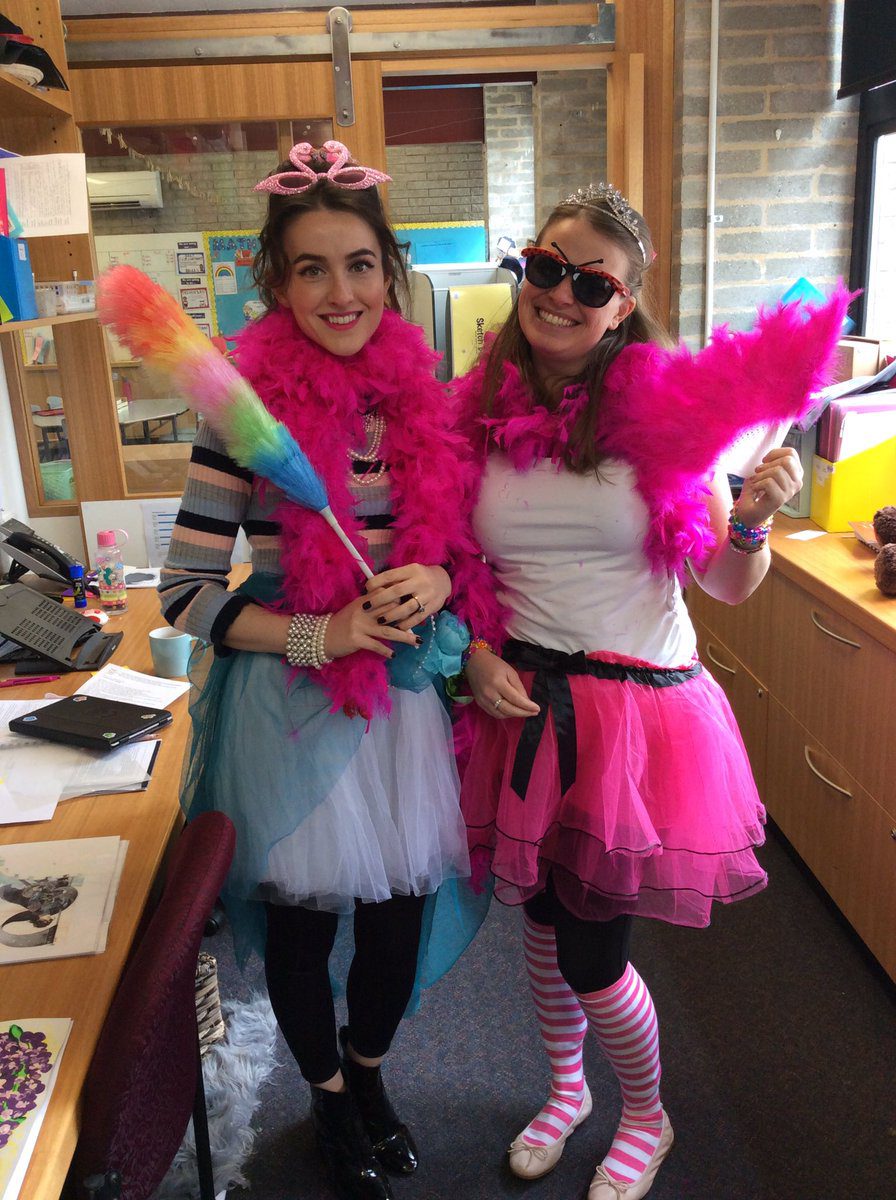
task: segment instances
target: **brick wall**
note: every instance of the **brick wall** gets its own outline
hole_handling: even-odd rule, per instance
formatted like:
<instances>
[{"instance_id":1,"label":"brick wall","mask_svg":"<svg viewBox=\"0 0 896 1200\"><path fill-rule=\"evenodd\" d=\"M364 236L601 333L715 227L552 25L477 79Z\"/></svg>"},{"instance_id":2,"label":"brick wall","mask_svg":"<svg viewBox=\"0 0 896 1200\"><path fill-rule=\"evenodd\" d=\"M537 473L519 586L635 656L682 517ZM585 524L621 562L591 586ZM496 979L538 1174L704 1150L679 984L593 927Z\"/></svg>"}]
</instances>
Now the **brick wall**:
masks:
<instances>
[{"instance_id":1,"label":"brick wall","mask_svg":"<svg viewBox=\"0 0 896 1200\"><path fill-rule=\"evenodd\" d=\"M723 0L720 6L719 85L715 211L724 219L716 227L715 280L711 299L714 323L728 322L737 329L750 325L758 304L774 302L801 275L824 290L849 271L858 102L836 100L843 0L798 0L790 5L773 0ZM679 293L678 332L693 344L701 344L705 309L705 220L710 0L683 0L676 11L676 106L675 219L681 235L672 291Z\"/></svg>"},{"instance_id":2,"label":"brick wall","mask_svg":"<svg viewBox=\"0 0 896 1200\"><path fill-rule=\"evenodd\" d=\"M484 221L485 217L484 177L485 173L482 143L458 143L387 146L387 170L394 181L389 187L389 209L391 219L396 222Z\"/></svg>"},{"instance_id":3,"label":"brick wall","mask_svg":"<svg viewBox=\"0 0 896 1200\"><path fill-rule=\"evenodd\" d=\"M584 185L606 179L606 73L600 69L563 72L540 72L535 92L536 180L536 233L557 202Z\"/></svg>"},{"instance_id":4,"label":"brick wall","mask_svg":"<svg viewBox=\"0 0 896 1200\"><path fill-rule=\"evenodd\" d=\"M254 184L271 170L274 164L270 152L222 152L191 155L156 155L153 160L161 172L163 209L91 211L94 235L129 233L145 234L183 230L211 230L258 229L267 204L264 195L253 191ZM88 172L147 170L146 164L124 157L92 158L88 160ZM195 197L177 185L166 180L166 170L187 181L208 199Z\"/></svg>"},{"instance_id":5,"label":"brick wall","mask_svg":"<svg viewBox=\"0 0 896 1200\"><path fill-rule=\"evenodd\" d=\"M535 233L535 177L533 87L530 83L501 83L483 87L489 240L489 258L495 257L497 239L502 236L512 237L520 250Z\"/></svg>"},{"instance_id":6,"label":"brick wall","mask_svg":"<svg viewBox=\"0 0 896 1200\"><path fill-rule=\"evenodd\" d=\"M162 173L163 209L155 210L93 211L94 235L195 230L257 229L264 218L266 198L252 190L255 183L266 175L273 165L270 152L221 153L189 155L158 155L153 158ZM442 145L400 146L387 149L387 172L395 178L389 189L390 214L394 221L485 220L483 146L477 142ZM117 157L89 159L88 169L93 172L147 169L141 161ZM188 182L213 199L197 198L165 179L166 170Z\"/></svg>"}]
</instances>

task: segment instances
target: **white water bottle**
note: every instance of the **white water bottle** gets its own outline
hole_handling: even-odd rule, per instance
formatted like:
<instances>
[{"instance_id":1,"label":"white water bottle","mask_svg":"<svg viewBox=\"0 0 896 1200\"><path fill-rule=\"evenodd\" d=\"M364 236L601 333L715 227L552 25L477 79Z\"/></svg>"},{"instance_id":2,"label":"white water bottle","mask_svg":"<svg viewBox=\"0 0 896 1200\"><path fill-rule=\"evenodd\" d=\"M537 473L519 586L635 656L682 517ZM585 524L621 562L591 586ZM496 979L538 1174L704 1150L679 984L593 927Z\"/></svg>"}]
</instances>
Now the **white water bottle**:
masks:
<instances>
[{"instance_id":1,"label":"white water bottle","mask_svg":"<svg viewBox=\"0 0 896 1200\"><path fill-rule=\"evenodd\" d=\"M127 608L127 595L122 547L128 539L128 535L123 529L99 530L97 536L97 552L96 556L97 580L101 608L108 612L124 612ZM123 539L120 545L117 535L122 535Z\"/></svg>"}]
</instances>

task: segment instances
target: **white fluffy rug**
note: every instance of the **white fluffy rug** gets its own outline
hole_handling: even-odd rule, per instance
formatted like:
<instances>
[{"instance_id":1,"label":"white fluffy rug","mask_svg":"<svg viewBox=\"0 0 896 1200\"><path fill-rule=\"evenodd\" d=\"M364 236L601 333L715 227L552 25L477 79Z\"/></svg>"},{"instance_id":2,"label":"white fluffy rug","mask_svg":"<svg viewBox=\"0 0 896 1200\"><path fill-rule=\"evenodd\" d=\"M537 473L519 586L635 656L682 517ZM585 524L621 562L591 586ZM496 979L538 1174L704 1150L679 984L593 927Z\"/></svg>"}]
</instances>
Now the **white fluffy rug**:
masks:
<instances>
[{"instance_id":1,"label":"white fluffy rug","mask_svg":"<svg viewBox=\"0 0 896 1200\"><path fill-rule=\"evenodd\" d=\"M227 1031L225 1039L212 1045L202 1059L216 1195L220 1196L230 1185L248 1185L241 1168L250 1155L255 1136L250 1122L258 1106L258 1092L276 1066L275 1049L276 1022L266 994L257 994L247 1002L222 1001L222 1010ZM185 1139L167 1175L152 1200L185 1200L199 1195L193 1128L191 1119Z\"/></svg>"}]
</instances>

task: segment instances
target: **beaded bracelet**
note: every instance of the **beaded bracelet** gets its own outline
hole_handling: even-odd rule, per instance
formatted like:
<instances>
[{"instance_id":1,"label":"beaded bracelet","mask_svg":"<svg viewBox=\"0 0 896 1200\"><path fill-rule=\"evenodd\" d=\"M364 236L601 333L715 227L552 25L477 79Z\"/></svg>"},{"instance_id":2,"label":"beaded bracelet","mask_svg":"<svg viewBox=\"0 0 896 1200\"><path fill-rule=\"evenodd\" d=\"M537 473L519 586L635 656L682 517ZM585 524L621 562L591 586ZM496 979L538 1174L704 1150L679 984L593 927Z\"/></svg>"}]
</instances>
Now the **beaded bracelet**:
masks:
<instances>
[{"instance_id":1,"label":"beaded bracelet","mask_svg":"<svg viewBox=\"0 0 896 1200\"><path fill-rule=\"evenodd\" d=\"M487 640L479 638L473 638L470 642L467 648L463 653L462 658L462 669L464 668L472 655L478 650L487 650L494 653L493 648Z\"/></svg>"},{"instance_id":2,"label":"beaded bracelet","mask_svg":"<svg viewBox=\"0 0 896 1200\"><path fill-rule=\"evenodd\" d=\"M734 551L741 554L753 554L761 550L766 544L774 517L771 516L757 526L747 526L737 518L736 506L733 506L729 515L728 524L728 538L731 546Z\"/></svg>"},{"instance_id":3,"label":"beaded bracelet","mask_svg":"<svg viewBox=\"0 0 896 1200\"><path fill-rule=\"evenodd\" d=\"M297 613L292 616L287 630L286 643L286 660L292 666L305 666L317 669L333 661L325 653L325 643L326 631L332 614L317 615L304 613Z\"/></svg>"}]
</instances>

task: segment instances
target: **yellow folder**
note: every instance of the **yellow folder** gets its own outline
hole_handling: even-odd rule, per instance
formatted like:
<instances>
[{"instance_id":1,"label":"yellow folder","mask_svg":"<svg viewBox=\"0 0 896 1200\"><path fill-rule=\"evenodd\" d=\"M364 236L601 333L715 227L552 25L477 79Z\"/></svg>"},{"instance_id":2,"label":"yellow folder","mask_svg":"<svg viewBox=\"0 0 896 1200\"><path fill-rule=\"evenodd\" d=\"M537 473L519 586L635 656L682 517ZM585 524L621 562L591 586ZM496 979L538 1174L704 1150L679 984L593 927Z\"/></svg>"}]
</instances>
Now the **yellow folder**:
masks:
<instances>
[{"instance_id":1,"label":"yellow folder","mask_svg":"<svg viewBox=\"0 0 896 1200\"><path fill-rule=\"evenodd\" d=\"M465 374L476 362L481 351L485 334L499 329L510 312L512 304L512 285L505 282L454 287L448 290L447 326L450 352L451 376L456 377Z\"/></svg>"},{"instance_id":2,"label":"yellow folder","mask_svg":"<svg viewBox=\"0 0 896 1200\"><path fill-rule=\"evenodd\" d=\"M870 521L878 509L896 501L896 438L891 438L871 448L836 462L831 462L818 456L814 456L810 514L811 520L829 532L849 532L849 521Z\"/></svg>"}]
</instances>

